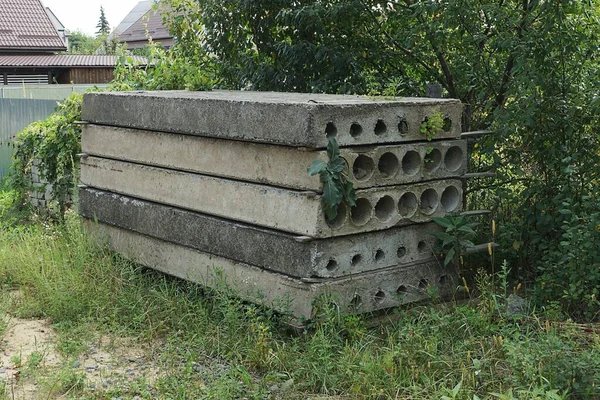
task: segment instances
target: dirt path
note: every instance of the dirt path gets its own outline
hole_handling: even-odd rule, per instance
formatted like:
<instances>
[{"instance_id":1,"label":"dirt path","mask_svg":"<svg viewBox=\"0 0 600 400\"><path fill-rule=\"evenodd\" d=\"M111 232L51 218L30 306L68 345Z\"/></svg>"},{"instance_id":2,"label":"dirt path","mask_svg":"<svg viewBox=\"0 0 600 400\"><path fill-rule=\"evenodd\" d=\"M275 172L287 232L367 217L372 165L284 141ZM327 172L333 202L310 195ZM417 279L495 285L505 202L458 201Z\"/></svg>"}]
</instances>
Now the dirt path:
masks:
<instances>
[{"instance_id":1,"label":"dirt path","mask_svg":"<svg viewBox=\"0 0 600 400\"><path fill-rule=\"evenodd\" d=\"M22 367L27 360L32 360L32 354L35 359L41 358L39 365L44 367L51 368L59 365L60 359L54 348L55 334L46 322L41 320L23 320L8 318L6 331L0 342L0 382L5 381L5 394L8 398L34 400L39 398L39 385L34 381L22 378Z\"/></svg>"},{"instance_id":2,"label":"dirt path","mask_svg":"<svg viewBox=\"0 0 600 400\"><path fill-rule=\"evenodd\" d=\"M95 340L85 344L86 350L75 360L65 360L56 348L58 335L45 320L28 320L5 316L6 326L0 340L0 399L21 400L55 399L68 397L69 387L74 385L88 393L92 393L97 390L102 391L127 386L140 378L147 382L153 382L159 374L159 369L154 362L148 349L141 348L134 339L99 337Z\"/></svg>"}]
</instances>

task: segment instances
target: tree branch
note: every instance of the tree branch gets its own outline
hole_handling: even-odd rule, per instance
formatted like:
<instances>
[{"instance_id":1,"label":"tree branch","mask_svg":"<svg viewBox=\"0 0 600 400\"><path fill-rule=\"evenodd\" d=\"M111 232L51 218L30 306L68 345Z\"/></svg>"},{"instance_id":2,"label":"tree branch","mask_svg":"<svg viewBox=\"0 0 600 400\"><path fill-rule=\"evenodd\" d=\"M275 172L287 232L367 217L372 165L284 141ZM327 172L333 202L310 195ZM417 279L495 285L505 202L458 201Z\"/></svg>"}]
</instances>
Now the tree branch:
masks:
<instances>
[{"instance_id":1,"label":"tree branch","mask_svg":"<svg viewBox=\"0 0 600 400\"><path fill-rule=\"evenodd\" d=\"M362 0L360 2L368 13L381 32L391 45L399 50L404 54L410 57L414 60L439 82L444 82L443 78L436 69L433 68L414 54L413 52L403 46L395 39L389 34L382 24L377 18L372 9Z\"/></svg>"}]
</instances>

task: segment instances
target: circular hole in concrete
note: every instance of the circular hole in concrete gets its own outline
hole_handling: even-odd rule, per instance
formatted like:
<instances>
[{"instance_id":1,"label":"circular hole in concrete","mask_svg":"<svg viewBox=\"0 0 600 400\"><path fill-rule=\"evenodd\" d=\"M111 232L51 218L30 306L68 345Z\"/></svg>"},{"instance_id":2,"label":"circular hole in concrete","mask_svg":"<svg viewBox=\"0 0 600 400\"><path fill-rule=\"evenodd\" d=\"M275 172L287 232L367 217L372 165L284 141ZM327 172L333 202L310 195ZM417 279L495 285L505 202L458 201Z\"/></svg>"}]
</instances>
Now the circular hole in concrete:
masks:
<instances>
[{"instance_id":1,"label":"circular hole in concrete","mask_svg":"<svg viewBox=\"0 0 600 400\"><path fill-rule=\"evenodd\" d=\"M407 287L405 285L401 285L397 288L396 293L399 295L403 295L407 294Z\"/></svg>"},{"instance_id":2,"label":"circular hole in concrete","mask_svg":"<svg viewBox=\"0 0 600 400\"><path fill-rule=\"evenodd\" d=\"M385 258L385 254L383 250L382 249L378 249L376 252L374 257L376 262L380 262L384 260Z\"/></svg>"},{"instance_id":3,"label":"circular hole in concrete","mask_svg":"<svg viewBox=\"0 0 600 400\"><path fill-rule=\"evenodd\" d=\"M400 197L398 205L398 209L399 213L402 217L409 218L416 212L417 208L417 198L415 194L411 192L406 192Z\"/></svg>"},{"instance_id":4,"label":"circular hole in concrete","mask_svg":"<svg viewBox=\"0 0 600 400\"><path fill-rule=\"evenodd\" d=\"M358 254L357 254L353 256L351 260L351 265L355 266L356 265L360 263L361 263L362 259L362 255Z\"/></svg>"},{"instance_id":5,"label":"circular hole in concrete","mask_svg":"<svg viewBox=\"0 0 600 400\"><path fill-rule=\"evenodd\" d=\"M392 197L386 195L379 199L375 207L375 215L378 220L382 222L386 222L390 220L395 210L395 203Z\"/></svg>"},{"instance_id":6,"label":"circular hole in concrete","mask_svg":"<svg viewBox=\"0 0 600 400\"><path fill-rule=\"evenodd\" d=\"M439 203L438 196L437 192L434 189L430 188L424 191L421 196L420 202L420 206L421 210L424 214L429 215L433 214L437 208Z\"/></svg>"},{"instance_id":7,"label":"circular hole in concrete","mask_svg":"<svg viewBox=\"0 0 600 400\"><path fill-rule=\"evenodd\" d=\"M362 126L360 124L356 123L352 123L350 129L350 135L355 138L357 138L362 134L363 130Z\"/></svg>"},{"instance_id":8,"label":"circular hole in concrete","mask_svg":"<svg viewBox=\"0 0 600 400\"><path fill-rule=\"evenodd\" d=\"M371 203L367 199L363 198L356 199L356 206L351 208L351 214L350 218L355 225L360 226L364 225L369 222L372 216L373 211Z\"/></svg>"},{"instance_id":9,"label":"circular hole in concrete","mask_svg":"<svg viewBox=\"0 0 600 400\"><path fill-rule=\"evenodd\" d=\"M401 118L398 124L398 130L400 134L401 135L403 136L407 134L408 132L408 123L405 119Z\"/></svg>"},{"instance_id":10,"label":"circular hole in concrete","mask_svg":"<svg viewBox=\"0 0 600 400\"><path fill-rule=\"evenodd\" d=\"M387 127L384 121L380 119L378 119L374 129L374 133L378 136L384 135L387 131Z\"/></svg>"},{"instance_id":11,"label":"circular hole in concrete","mask_svg":"<svg viewBox=\"0 0 600 400\"><path fill-rule=\"evenodd\" d=\"M380 157L378 164L378 169L380 173L383 178L391 178L396 175L399 169L399 160L393 153L387 152Z\"/></svg>"},{"instance_id":12,"label":"circular hole in concrete","mask_svg":"<svg viewBox=\"0 0 600 400\"><path fill-rule=\"evenodd\" d=\"M441 203L446 212L452 212L456 210L459 204L460 196L459 192L457 188L453 186L448 186L443 192L441 196Z\"/></svg>"},{"instance_id":13,"label":"circular hole in concrete","mask_svg":"<svg viewBox=\"0 0 600 400\"><path fill-rule=\"evenodd\" d=\"M463 152L461 148L457 146L451 146L447 151L444 158L444 162L447 169L452 172L458 170L462 166L463 162Z\"/></svg>"},{"instance_id":14,"label":"circular hole in concrete","mask_svg":"<svg viewBox=\"0 0 600 400\"><path fill-rule=\"evenodd\" d=\"M333 271L337 269L338 267L338 263L334 259L330 259L327 264L326 267L327 271Z\"/></svg>"},{"instance_id":15,"label":"circular hole in concrete","mask_svg":"<svg viewBox=\"0 0 600 400\"><path fill-rule=\"evenodd\" d=\"M429 151L426 155L424 159L424 165L425 169L429 172L432 172L438 169L441 163L442 157L442 155L439 149L434 148Z\"/></svg>"},{"instance_id":16,"label":"circular hole in concrete","mask_svg":"<svg viewBox=\"0 0 600 400\"><path fill-rule=\"evenodd\" d=\"M421 158L417 151L409 150L411 151L407 151L402 160L402 169L404 173L409 176L416 174L420 170Z\"/></svg>"},{"instance_id":17,"label":"circular hole in concrete","mask_svg":"<svg viewBox=\"0 0 600 400\"><path fill-rule=\"evenodd\" d=\"M428 247L426 242L424 241L419 241L417 247L417 251L420 253L424 253L427 251Z\"/></svg>"},{"instance_id":18,"label":"circular hole in concrete","mask_svg":"<svg viewBox=\"0 0 600 400\"><path fill-rule=\"evenodd\" d=\"M350 306L353 308L357 308L362 304L362 300L360 295L356 294L355 294L350 302Z\"/></svg>"},{"instance_id":19,"label":"circular hole in concrete","mask_svg":"<svg viewBox=\"0 0 600 400\"><path fill-rule=\"evenodd\" d=\"M403 246L402 246L398 248L397 253L397 257L400 258L404 258L402 257L406 256L407 251L405 247Z\"/></svg>"},{"instance_id":20,"label":"circular hole in concrete","mask_svg":"<svg viewBox=\"0 0 600 400\"><path fill-rule=\"evenodd\" d=\"M334 137L337 135L337 129L336 125L332 122L328 122L325 129L325 133L327 138Z\"/></svg>"},{"instance_id":21,"label":"circular hole in concrete","mask_svg":"<svg viewBox=\"0 0 600 400\"><path fill-rule=\"evenodd\" d=\"M441 286L446 285L448 282L448 276L446 275L441 275L438 281Z\"/></svg>"},{"instance_id":22,"label":"circular hole in concrete","mask_svg":"<svg viewBox=\"0 0 600 400\"><path fill-rule=\"evenodd\" d=\"M373 159L367 156L360 154L355 160L353 164L353 174L356 180L363 181L369 179L372 175L374 171L374 164Z\"/></svg>"},{"instance_id":23,"label":"circular hole in concrete","mask_svg":"<svg viewBox=\"0 0 600 400\"><path fill-rule=\"evenodd\" d=\"M429 282L425 279L421 279L418 285L419 289L424 290L428 288Z\"/></svg>"},{"instance_id":24,"label":"circular hole in concrete","mask_svg":"<svg viewBox=\"0 0 600 400\"><path fill-rule=\"evenodd\" d=\"M449 132L452 128L452 124L453 124L451 119L452 118L446 117L443 119L443 123L442 128L444 132Z\"/></svg>"},{"instance_id":25,"label":"circular hole in concrete","mask_svg":"<svg viewBox=\"0 0 600 400\"><path fill-rule=\"evenodd\" d=\"M384 294L386 293L381 290L379 290L374 296L374 298L376 303L380 303L384 301L386 295Z\"/></svg>"},{"instance_id":26,"label":"circular hole in concrete","mask_svg":"<svg viewBox=\"0 0 600 400\"><path fill-rule=\"evenodd\" d=\"M333 229L337 229L341 228L344 224L346 220L347 209L346 208L345 204L341 203L338 207L338 212L336 218L332 220L327 220L327 224Z\"/></svg>"}]
</instances>

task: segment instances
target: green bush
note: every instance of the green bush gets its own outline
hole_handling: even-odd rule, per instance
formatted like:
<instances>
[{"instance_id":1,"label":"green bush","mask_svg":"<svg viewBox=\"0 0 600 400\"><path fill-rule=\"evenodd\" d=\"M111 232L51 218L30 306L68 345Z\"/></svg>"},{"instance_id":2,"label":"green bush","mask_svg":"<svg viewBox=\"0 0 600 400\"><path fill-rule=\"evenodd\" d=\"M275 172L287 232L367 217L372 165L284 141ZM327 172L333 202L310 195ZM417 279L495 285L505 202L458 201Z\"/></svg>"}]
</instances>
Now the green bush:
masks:
<instances>
[{"instance_id":1,"label":"green bush","mask_svg":"<svg viewBox=\"0 0 600 400\"><path fill-rule=\"evenodd\" d=\"M27 206L29 192L33 190L45 190L45 188L34 188L31 173L35 163L42 179L52 186L52 199L58 202L61 219L68 206L78 174L76 156L81 150L81 127L73 123L81 119L82 94L73 93L70 97L58 104L56 111L44 120L32 123L16 135L14 145L16 150L13 156L12 171L9 180L10 187L15 191L17 208L21 209Z\"/></svg>"}]
</instances>

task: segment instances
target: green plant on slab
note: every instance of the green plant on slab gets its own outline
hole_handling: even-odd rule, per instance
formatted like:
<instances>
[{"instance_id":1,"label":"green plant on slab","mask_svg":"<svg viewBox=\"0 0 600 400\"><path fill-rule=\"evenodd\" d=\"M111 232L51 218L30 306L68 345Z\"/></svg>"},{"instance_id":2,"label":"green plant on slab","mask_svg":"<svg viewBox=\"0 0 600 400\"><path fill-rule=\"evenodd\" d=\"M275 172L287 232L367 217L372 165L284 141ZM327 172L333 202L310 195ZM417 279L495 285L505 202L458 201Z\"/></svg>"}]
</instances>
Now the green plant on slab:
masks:
<instances>
[{"instance_id":1,"label":"green plant on slab","mask_svg":"<svg viewBox=\"0 0 600 400\"><path fill-rule=\"evenodd\" d=\"M430 141L434 139L439 132L444 130L445 121L444 120L444 116L439 110L434 112L423 120L424 121L420 124L419 131L420 133L425 136L426 140Z\"/></svg>"},{"instance_id":2,"label":"green plant on slab","mask_svg":"<svg viewBox=\"0 0 600 400\"><path fill-rule=\"evenodd\" d=\"M323 188L323 194L324 210L329 221L333 220L337 217L340 204L345 204L351 207L356 205L355 200L355 191L352 183L348 181L347 172L347 166L346 162L339 152L339 146L335 138L331 137L329 140L327 148L328 162L320 160L315 160L308 169L308 173L311 177L319 173Z\"/></svg>"}]
</instances>

